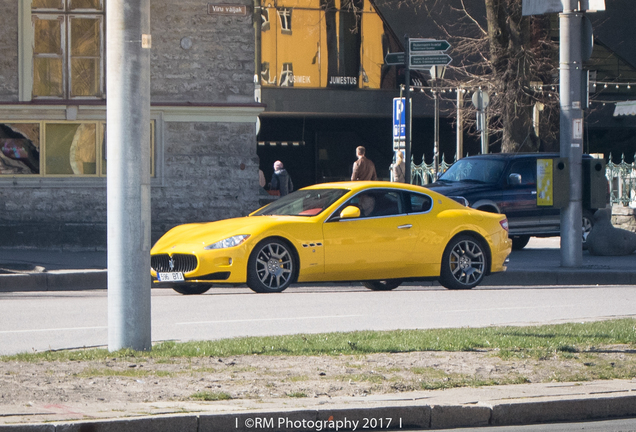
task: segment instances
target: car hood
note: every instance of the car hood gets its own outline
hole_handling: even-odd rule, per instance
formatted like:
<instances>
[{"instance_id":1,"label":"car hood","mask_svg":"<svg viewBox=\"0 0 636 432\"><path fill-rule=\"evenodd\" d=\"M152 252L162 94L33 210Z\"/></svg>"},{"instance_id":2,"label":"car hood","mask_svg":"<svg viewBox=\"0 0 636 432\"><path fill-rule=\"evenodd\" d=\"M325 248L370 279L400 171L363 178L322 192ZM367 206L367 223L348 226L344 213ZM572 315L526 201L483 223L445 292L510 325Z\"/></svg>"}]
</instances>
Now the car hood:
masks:
<instances>
[{"instance_id":1,"label":"car hood","mask_svg":"<svg viewBox=\"0 0 636 432\"><path fill-rule=\"evenodd\" d=\"M472 194L478 192L485 191L494 189L492 184L465 182L464 181L448 183L438 181L431 184L423 185L427 188L446 196L462 196L465 194Z\"/></svg>"},{"instance_id":2,"label":"car hood","mask_svg":"<svg viewBox=\"0 0 636 432\"><path fill-rule=\"evenodd\" d=\"M232 236L246 234L253 236L265 230L275 224L288 221L298 221L298 217L290 216L249 216L247 217L236 218L204 223L196 223L180 225L172 229L162 236L153 247L151 253L157 253L178 245L180 249L189 249L196 250Z\"/></svg>"}]
</instances>

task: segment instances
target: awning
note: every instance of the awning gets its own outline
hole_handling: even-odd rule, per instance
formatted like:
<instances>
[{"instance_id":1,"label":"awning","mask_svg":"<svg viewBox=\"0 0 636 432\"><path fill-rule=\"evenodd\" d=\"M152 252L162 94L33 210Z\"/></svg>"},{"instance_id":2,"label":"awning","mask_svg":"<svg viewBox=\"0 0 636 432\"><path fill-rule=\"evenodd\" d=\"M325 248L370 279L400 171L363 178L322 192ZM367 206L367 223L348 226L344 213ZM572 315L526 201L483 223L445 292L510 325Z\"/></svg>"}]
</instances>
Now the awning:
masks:
<instances>
[{"instance_id":1,"label":"awning","mask_svg":"<svg viewBox=\"0 0 636 432\"><path fill-rule=\"evenodd\" d=\"M619 116L636 115L636 101L625 101L623 102L617 102L615 107L614 116Z\"/></svg>"}]
</instances>

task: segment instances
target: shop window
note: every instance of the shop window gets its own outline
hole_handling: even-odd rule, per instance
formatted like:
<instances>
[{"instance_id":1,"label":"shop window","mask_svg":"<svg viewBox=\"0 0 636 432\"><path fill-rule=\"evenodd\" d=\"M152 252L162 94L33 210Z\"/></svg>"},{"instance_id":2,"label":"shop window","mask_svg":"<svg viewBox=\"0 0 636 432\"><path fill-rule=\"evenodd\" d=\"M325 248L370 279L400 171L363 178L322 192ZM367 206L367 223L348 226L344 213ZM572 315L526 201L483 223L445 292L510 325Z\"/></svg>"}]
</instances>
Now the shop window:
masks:
<instances>
[{"instance_id":1,"label":"shop window","mask_svg":"<svg viewBox=\"0 0 636 432\"><path fill-rule=\"evenodd\" d=\"M31 14L33 33L33 98L59 98L63 99L86 98L104 98L104 13L103 0L33 0L31 4Z\"/></svg>"},{"instance_id":2,"label":"shop window","mask_svg":"<svg viewBox=\"0 0 636 432\"><path fill-rule=\"evenodd\" d=\"M104 122L48 122L0 123L0 176L5 175L14 176L18 175L61 176L73 177L78 176L106 176L106 143L105 136L106 126ZM155 121L150 123L150 162L151 176L154 176Z\"/></svg>"}]
</instances>

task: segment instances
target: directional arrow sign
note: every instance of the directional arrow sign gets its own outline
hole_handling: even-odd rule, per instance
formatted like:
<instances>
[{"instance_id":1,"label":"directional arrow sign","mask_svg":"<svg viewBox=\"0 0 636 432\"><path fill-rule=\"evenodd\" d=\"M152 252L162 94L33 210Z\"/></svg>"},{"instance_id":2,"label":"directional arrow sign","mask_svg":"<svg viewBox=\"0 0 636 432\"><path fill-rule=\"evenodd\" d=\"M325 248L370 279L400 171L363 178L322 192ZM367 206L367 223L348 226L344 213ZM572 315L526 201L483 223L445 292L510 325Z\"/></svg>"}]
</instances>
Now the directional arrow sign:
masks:
<instances>
[{"instance_id":1,"label":"directional arrow sign","mask_svg":"<svg viewBox=\"0 0 636 432\"><path fill-rule=\"evenodd\" d=\"M450 44L445 40L437 40L415 39L409 39L410 45L410 52L426 52L431 51L444 52L450 48Z\"/></svg>"},{"instance_id":2,"label":"directional arrow sign","mask_svg":"<svg viewBox=\"0 0 636 432\"><path fill-rule=\"evenodd\" d=\"M432 66L446 66L452 61L451 57L445 54L440 54L436 55L410 55L410 66L414 68L428 68Z\"/></svg>"},{"instance_id":3,"label":"directional arrow sign","mask_svg":"<svg viewBox=\"0 0 636 432\"><path fill-rule=\"evenodd\" d=\"M405 53L403 52L398 52L396 53L387 53L385 59L385 64L388 65L404 65L405 61Z\"/></svg>"}]
</instances>

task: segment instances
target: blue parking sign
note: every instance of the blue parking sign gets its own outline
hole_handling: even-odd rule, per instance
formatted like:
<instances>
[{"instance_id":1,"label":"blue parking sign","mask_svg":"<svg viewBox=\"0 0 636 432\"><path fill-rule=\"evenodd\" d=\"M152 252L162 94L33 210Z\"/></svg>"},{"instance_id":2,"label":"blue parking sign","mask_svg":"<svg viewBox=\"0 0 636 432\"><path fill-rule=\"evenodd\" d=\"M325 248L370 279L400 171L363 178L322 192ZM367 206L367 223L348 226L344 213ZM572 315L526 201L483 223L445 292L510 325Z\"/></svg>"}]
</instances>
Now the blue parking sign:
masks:
<instances>
[{"instance_id":1,"label":"blue parking sign","mask_svg":"<svg viewBox=\"0 0 636 432\"><path fill-rule=\"evenodd\" d=\"M393 98L393 140L405 140L406 138L405 129L406 131L405 118L405 98Z\"/></svg>"}]
</instances>

